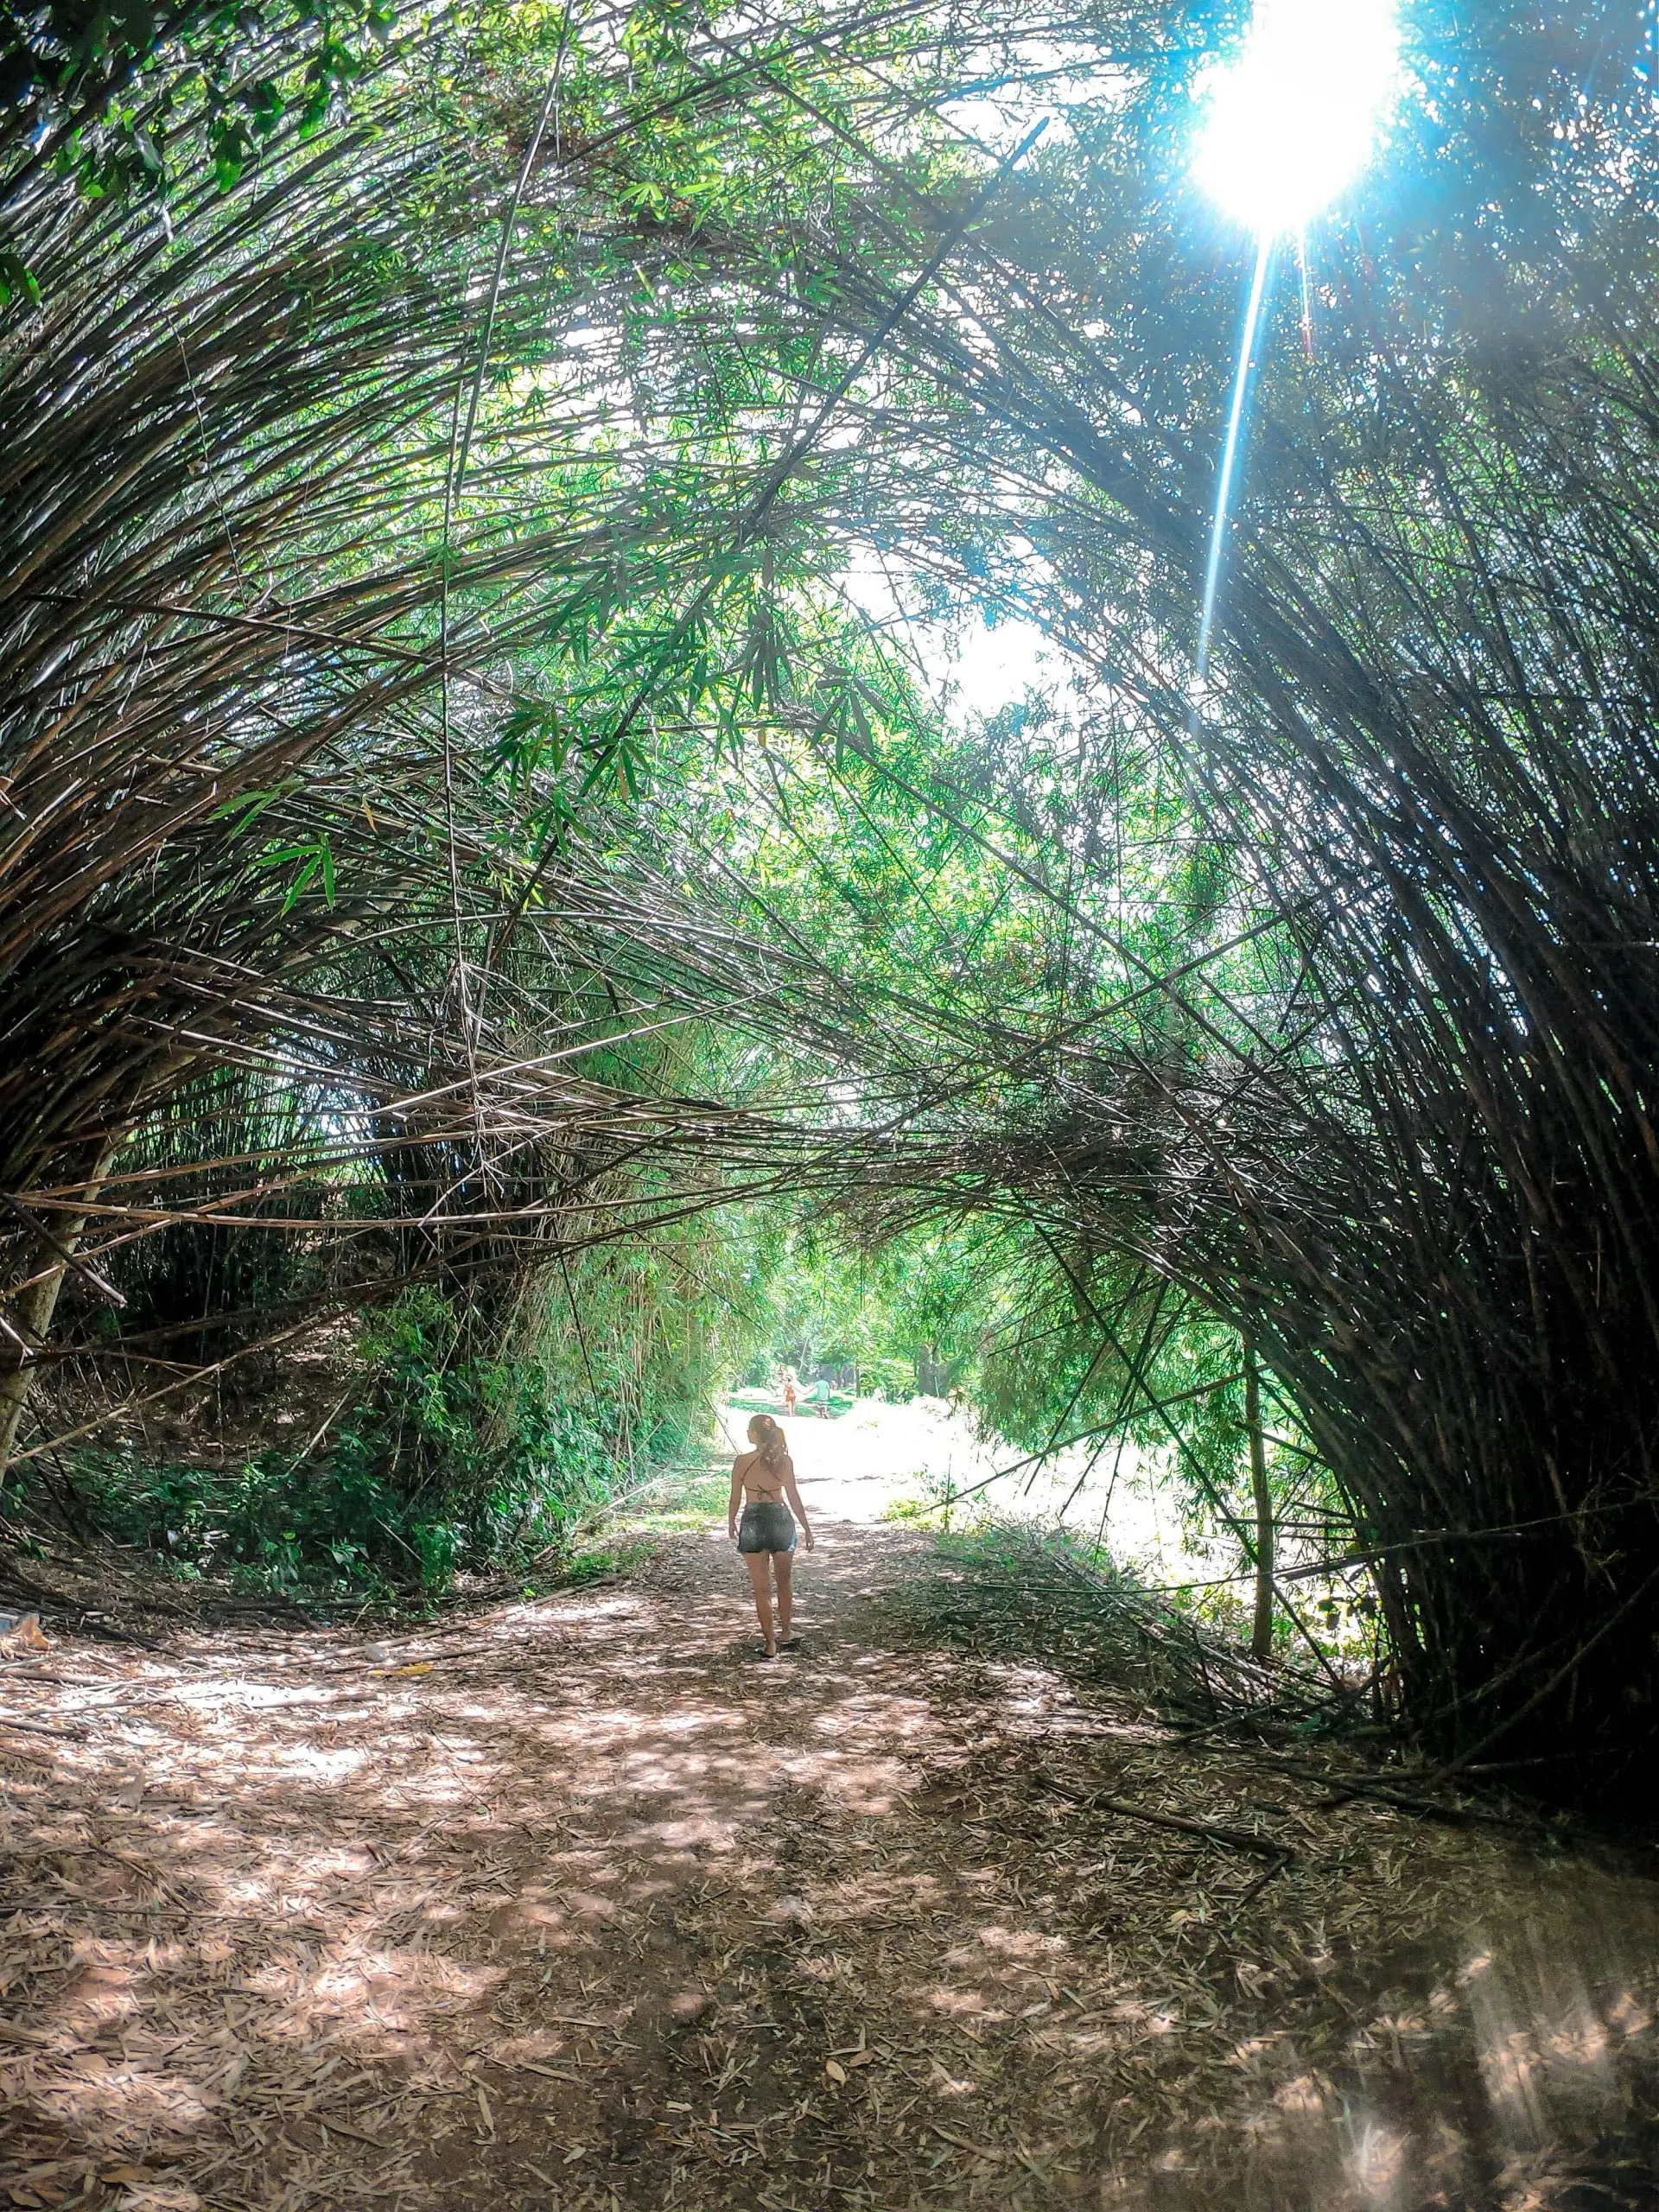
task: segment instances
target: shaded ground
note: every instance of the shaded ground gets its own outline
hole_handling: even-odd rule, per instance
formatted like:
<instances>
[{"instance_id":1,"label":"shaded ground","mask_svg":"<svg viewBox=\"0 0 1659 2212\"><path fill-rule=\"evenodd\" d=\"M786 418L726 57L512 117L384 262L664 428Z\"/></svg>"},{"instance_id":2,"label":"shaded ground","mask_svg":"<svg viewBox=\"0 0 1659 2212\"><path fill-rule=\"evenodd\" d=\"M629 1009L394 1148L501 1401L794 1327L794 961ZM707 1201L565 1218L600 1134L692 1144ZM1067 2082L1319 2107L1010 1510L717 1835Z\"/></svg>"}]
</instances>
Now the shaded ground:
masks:
<instances>
[{"instance_id":1,"label":"shaded ground","mask_svg":"<svg viewBox=\"0 0 1659 2212\"><path fill-rule=\"evenodd\" d=\"M1501 1827L1443 1828L1173 1738L1128 1691L1077 1688L1053 1667L976 1662L919 1640L899 1586L950 1571L919 1537L827 1519L818 1554L802 1566L804 1650L770 1666L756 1660L742 1576L720 1530L684 1529L630 1581L375 1644L346 1630L184 1635L152 1656L71 1643L4 1677L0 2191L18 2205L188 2207L645 2208L1271 2207L1599 2207L1656 2203L1659 1886L1614 1865L1548 1861ZM1259 1848L1131 1818L1101 1798L1254 1838Z\"/></svg>"}]
</instances>

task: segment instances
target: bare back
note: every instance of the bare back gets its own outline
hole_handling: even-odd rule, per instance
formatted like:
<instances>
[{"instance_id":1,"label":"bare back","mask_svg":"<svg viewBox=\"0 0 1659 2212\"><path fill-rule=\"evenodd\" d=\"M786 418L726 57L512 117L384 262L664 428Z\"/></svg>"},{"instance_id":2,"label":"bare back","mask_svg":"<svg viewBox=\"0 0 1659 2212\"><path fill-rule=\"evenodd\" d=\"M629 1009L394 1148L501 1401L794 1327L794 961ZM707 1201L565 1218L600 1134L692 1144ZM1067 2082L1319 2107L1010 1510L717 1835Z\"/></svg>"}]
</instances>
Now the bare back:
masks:
<instances>
[{"instance_id":1,"label":"bare back","mask_svg":"<svg viewBox=\"0 0 1659 2212\"><path fill-rule=\"evenodd\" d=\"M754 1503L778 1503L785 1502L786 1486L793 1477L792 1460L786 1455L769 1466L757 1450L737 1455L734 1470L734 1478L747 1500Z\"/></svg>"}]
</instances>

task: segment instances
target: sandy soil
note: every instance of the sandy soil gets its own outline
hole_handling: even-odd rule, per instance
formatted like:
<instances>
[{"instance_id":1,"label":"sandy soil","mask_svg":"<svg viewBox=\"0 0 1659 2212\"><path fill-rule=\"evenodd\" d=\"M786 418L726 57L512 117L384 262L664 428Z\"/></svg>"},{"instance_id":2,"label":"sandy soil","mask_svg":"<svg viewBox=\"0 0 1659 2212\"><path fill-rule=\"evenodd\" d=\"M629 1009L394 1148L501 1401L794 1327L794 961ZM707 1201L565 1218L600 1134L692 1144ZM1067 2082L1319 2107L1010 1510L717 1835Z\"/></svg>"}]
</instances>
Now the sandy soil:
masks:
<instances>
[{"instance_id":1,"label":"sandy soil","mask_svg":"<svg viewBox=\"0 0 1659 2212\"><path fill-rule=\"evenodd\" d=\"M346 1630L185 1636L151 1654L68 1643L0 1682L6 1878L0 1909L0 2196L16 2204L296 2212L305 2205L618 2212L1147 2206L1583 2208L1654 2203L1655 1885L1580 1859L1557 1869L1500 1828L1447 1830L1174 1738L1130 1694L1075 1688L1055 1667L964 1660L914 1634L916 1579L950 1573L921 1538L874 1525L800 1439L799 1457L823 1535L802 1571L804 1648L772 1665L757 1661L743 1576L719 1529L677 1535L632 1580L378 1644Z\"/></svg>"}]
</instances>

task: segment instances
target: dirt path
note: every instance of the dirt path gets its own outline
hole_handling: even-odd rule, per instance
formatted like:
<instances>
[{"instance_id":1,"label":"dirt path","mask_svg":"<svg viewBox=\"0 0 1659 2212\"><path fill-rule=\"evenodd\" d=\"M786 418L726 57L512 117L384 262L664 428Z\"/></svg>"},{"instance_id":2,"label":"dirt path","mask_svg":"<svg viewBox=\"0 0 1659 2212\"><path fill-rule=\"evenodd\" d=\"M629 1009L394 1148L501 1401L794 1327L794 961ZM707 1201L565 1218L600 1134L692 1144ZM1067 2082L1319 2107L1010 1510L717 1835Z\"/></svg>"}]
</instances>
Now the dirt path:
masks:
<instances>
[{"instance_id":1,"label":"dirt path","mask_svg":"<svg viewBox=\"0 0 1659 2212\"><path fill-rule=\"evenodd\" d=\"M1075 1690L1055 1668L964 1661L906 1629L899 1585L945 1572L920 1538L833 1522L803 1572L804 1649L772 1666L756 1662L743 1580L719 1531L676 1537L636 1579L378 1646L345 1631L183 1637L152 1656L71 1643L0 1684L5 1787L0 2190L14 2204L188 2208L651 2208L1230 2207L1592 2206L1656 2203L1652 2029L1659 1929L1651 1883L1577 1861L1557 1872L1498 1830L1447 1831L1176 1742L1129 1695ZM1103 1795L1175 1818L1247 1831L1295 1853L1281 1872L1274 1856L1084 1802Z\"/></svg>"}]
</instances>

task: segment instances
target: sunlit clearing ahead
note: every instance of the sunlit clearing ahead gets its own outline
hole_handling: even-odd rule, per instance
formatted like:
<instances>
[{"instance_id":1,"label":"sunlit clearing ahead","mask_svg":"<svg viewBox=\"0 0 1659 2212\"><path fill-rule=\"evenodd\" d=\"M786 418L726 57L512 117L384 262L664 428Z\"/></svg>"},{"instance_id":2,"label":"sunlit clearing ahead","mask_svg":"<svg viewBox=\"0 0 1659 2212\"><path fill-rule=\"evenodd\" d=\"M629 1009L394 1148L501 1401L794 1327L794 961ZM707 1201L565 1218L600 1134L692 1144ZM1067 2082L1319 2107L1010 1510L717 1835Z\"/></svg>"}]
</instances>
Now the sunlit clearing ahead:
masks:
<instances>
[{"instance_id":1,"label":"sunlit clearing ahead","mask_svg":"<svg viewBox=\"0 0 1659 2212\"><path fill-rule=\"evenodd\" d=\"M1264 239L1298 230L1326 207L1365 168L1393 102L1398 79L1399 45L1394 0L1257 0L1249 35L1236 59L1215 81L1207 102L1193 164L1195 181L1221 207Z\"/></svg>"}]
</instances>

